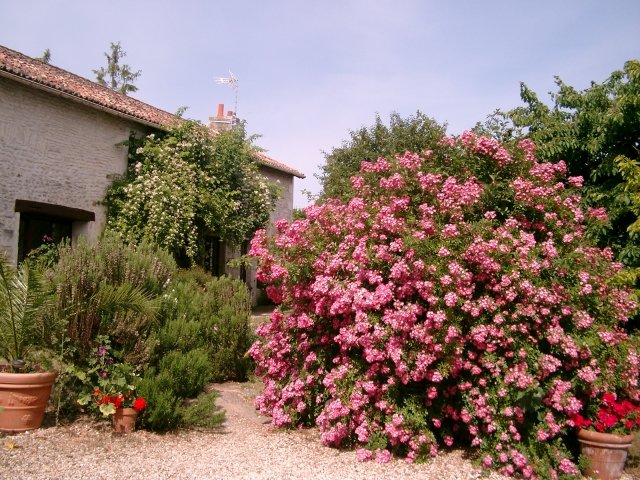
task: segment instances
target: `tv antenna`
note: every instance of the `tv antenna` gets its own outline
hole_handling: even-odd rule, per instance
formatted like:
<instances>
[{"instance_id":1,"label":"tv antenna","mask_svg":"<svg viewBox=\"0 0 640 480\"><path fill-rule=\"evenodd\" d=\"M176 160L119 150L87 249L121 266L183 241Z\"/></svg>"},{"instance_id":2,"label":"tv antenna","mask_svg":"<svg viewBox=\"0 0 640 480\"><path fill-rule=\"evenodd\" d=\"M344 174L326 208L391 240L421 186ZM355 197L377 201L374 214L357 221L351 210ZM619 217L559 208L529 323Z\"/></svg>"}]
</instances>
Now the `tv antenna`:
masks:
<instances>
[{"instance_id":1,"label":"tv antenna","mask_svg":"<svg viewBox=\"0 0 640 480\"><path fill-rule=\"evenodd\" d=\"M215 83L223 85L230 85L233 90L234 90L235 94L234 116L237 116L238 100L238 93L239 79L235 76L231 70L229 70L229 77L215 77Z\"/></svg>"}]
</instances>

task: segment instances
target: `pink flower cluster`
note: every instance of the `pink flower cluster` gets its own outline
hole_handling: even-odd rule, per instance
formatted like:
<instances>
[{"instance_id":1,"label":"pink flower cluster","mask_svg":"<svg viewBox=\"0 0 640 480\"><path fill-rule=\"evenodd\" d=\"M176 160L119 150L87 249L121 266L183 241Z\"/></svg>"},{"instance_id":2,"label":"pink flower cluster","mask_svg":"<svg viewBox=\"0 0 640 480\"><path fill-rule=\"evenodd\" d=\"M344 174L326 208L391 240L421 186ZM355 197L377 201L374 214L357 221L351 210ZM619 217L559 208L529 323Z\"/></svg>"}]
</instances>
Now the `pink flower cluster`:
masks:
<instances>
[{"instance_id":1,"label":"pink flower cluster","mask_svg":"<svg viewBox=\"0 0 640 480\"><path fill-rule=\"evenodd\" d=\"M355 196L348 204L333 200L306 208L306 219L279 225L279 235L274 240L259 231L252 242L250 254L260 258L258 278L268 284L267 293L283 307L256 331L260 338L250 350L266 388L256 403L261 412L271 415L275 426L318 425L323 443L334 446L356 446L358 459L386 462L393 453L415 462L438 454L438 449L458 444L475 446L483 452L481 464L509 475L519 474L527 478L558 478L577 474L574 460L561 441L586 402L616 388L638 401L639 353L621 326L635 307L627 291L606 281L620 269L612 261L611 252L591 246L585 238L580 197L564 179L565 165L537 163L532 142L523 142L511 151L495 141L467 133L458 138L447 137L425 158L410 153L391 159L363 162L360 174L353 178ZM504 188L497 190L493 179L503 176ZM535 448L540 441L555 445L552 449ZM597 211L591 217L606 219L606 212ZM518 175L506 175L504 168L513 169Z\"/></svg>"}]
</instances>

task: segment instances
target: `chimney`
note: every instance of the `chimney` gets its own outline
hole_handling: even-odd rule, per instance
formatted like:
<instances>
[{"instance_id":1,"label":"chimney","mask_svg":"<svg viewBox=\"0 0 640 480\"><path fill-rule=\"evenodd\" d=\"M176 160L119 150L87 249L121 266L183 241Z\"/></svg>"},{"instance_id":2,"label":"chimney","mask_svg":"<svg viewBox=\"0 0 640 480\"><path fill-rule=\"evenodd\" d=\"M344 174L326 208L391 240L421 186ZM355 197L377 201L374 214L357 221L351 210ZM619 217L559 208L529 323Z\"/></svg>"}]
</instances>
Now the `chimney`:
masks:
<instances>
[{"instance_id":1,"label":"chimney","mask_svg":"<svg viewBox=\"0 0 640 480\"><path fill-rule=\"evenodd\" d=\"M233 111L227 111L225 117L225 112L224 103L219 103L217 111L217 116L209 118L209 127L212 131L217 132L225 131L231 129L236 124L236 120Z\"/></svg>"}]
</instances>

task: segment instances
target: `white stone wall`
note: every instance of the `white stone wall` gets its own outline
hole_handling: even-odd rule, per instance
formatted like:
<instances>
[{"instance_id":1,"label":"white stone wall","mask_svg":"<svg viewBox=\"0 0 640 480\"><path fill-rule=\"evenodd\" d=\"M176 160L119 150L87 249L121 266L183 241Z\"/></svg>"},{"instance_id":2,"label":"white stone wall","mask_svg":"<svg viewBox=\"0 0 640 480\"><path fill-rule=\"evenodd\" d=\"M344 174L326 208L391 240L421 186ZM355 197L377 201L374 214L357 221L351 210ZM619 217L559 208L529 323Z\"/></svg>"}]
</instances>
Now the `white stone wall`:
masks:
<instances>
[{"instance_id":1,"label":"white stone wall","mask_svg":"<svg viewBox=\"0 0 640 480\"><path fill-rule=\"evenodd\" d=\"M270 221L267 230L272 235L276 230L273 225L277 220L284 218L290 221L292 220L294 178L293 176L266 166L262 164L259 168L260 173L266 177L268 181L279 186L281 190L280 197L276 202L275 207L270 216Z\"/></svg>"},{"instance_id":2,"label":"white stone wall","mask_svg":"<svg viewBox=\"0 0 640 480\"><path fill-rule=\"evenodd\" d=\"M269 224L267 226L267 232L271 235L275 235L275 230L274 223L283 218L292 221L294 177L293 176L266 166L260 165L259 170L270 182L280 186L280 197L276 202L275 207L270 216ZM253 305L257 302L261 292L257 289L256 270L255 261L252 266L247 268L247 284L250 288Z\"/></svg>"},{"instance_id":3,"label":"white stone wall","mask_svg":"<svg viewBox=\"0 0 640 480\"><path fill-rule=\"evenodd\" d=\"M116 144L128 139L131 130L140 131L143 126L52 93L43 91L0 76L0 250L6 251L11 262L15 264L18 251L19 213L14 212L15 199L43 202L95 212L95 222L75 222L73 235L83 234L94 240L101 233L105 220L105 208L99 204L111 182L110 175L125 173L127 148Z\"/></svg>"}]
</instances>

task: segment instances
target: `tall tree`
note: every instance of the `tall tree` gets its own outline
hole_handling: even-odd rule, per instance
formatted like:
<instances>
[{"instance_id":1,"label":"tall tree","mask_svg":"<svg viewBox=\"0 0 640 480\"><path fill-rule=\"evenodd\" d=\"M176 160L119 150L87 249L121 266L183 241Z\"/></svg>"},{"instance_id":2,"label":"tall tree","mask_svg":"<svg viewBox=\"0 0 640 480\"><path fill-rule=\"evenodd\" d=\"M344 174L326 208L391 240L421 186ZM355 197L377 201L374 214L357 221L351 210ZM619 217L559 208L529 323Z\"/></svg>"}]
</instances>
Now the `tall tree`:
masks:
<instances>
[{"instance_id":1,"label":"tall tree","mask_svg":"<svg viewBox=\"0 0 640 480\"><path fill-rule=\"evenodd\" d=\"M139 89L132 83L142 74L141 70L134 72L129 65L120 63L121 59L126 56L126 52L122 48L119 42L115 43L111 42L110 45L111 53L104 52L107 62L107 66L92 71L96 74L96 81L100 84L120 93L126 94L137 91Z\"/></svg>"},{"instance_id":2,"label":"tall tree","mask_svg":"<svg viewBox=\"0 0 640 480\"><path fill-rule=\"evenodd\" d=\"M362 160L375 160L381 156L393 156L397 154L403 154L407 151L417 152L435 147L446 131L446 126L440 125L436 121L417 111L415 115L403 119L396 111L390 115L389 126L385 125L378 114L375 118L375 124L368 128L363 127L355 131L350 131L350 140L343 142L341 147L334 148L328 153L324 154L326 162L319 177L323 188L320 198L349 198L352 194L350 177L358 173Z\"/></svg>"}]
</instances>

